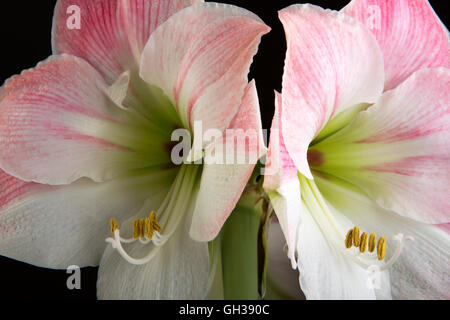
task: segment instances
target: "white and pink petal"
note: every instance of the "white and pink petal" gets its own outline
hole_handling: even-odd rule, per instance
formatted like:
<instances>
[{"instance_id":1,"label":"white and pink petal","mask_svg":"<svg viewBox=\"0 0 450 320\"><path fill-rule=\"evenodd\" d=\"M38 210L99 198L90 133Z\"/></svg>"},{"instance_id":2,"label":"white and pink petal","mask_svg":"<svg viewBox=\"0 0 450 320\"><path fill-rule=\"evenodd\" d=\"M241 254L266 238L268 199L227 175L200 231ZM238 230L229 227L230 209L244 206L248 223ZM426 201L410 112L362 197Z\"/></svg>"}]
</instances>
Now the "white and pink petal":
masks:
<instances>
[{"instance_id":1,"label":"white and pink petal","mask_svg":"<svg viewBox=\"0 0 450 320\"><path fill-rule=\"evenodd\" d=\"M23 180L49 184L68 184L82 177L88 177L97 182L113 178L131 169L146 167L154 161L170 161L162 143L154 143L152 153L142 152L145 145L140 143L147 138L142 125L132 126L133 113L120 108L113 102L107 86L100 74L84 60L69 55L52 56L34 68L12 78L5 83L0 94L0 168Z\"/></svg>"}]
</instances>

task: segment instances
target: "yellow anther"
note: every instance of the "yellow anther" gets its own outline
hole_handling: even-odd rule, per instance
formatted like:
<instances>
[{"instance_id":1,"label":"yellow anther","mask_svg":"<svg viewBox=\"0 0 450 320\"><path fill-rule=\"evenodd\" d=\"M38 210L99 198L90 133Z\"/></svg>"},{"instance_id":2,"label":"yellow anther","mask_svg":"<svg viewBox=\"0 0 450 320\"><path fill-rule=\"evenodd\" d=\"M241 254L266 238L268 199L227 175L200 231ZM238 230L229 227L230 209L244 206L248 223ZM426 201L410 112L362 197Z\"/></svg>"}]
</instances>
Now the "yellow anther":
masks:
<instances>
[{"instance_id":1,"label":"yellow anther","mask_svg":"<svg viewBox=\"0 0 450 320\"><path fill-rule=\"evenodd\" d=\"M360 228L357 226L355 226L353 230L353 243L355 247L359 247L360 243Z\"/></svg>"},{"instance_id":2,"label":"yellow anther","mask_svg":"<svg viewBox=\"0 0 450 320\"><path fill-rule=\"evenodd\" d=\"M375 248L376 240L376 233L371 233L370 237L369 238L368 249L370 253L374 252Z\"/></svg>"},{"instance_id":3,"label":"yellow anther","mask_svg":"<svg viewBox=\"0 0 450 320\"><path fill-rule=\"evenodd\" d=\"M384 259L386 254L386 241L385 237L381 236L378 242L377 249L378 260L380 260L380 261Z\"/></svg>"},{"instance_id":4,"label":"yellow anther","mask_svg":"<svg viewBox=\"0 0 450 320\"><path fill-rule=\"evenodd\" d=\"M140 223L138 219L133 222L133 237L134 239L138 239L140 236Z\"/></svg>"},{"instance_id":5,"label":"yellow anther","mask_svg":"<svg viewBox=\"0 0 450 320\"><path fill-rule=\"evenodd\" d=\"M148 217L142 219L138 219L134 220L133 225L133 239L145 238L152 239L155 231L160 233L162 229L157 220L156 214L153 210ZM114 224L114 230L119 228L118 227L117 223L114 219L115 222L111 221L111 229L113 233L113 222Z\"/></svg>"},{"instance_id":6,"label":"yellow anther","mask_svg":"<svg viewBox=\"0 0 450 320\"><path fill-rule=\"evenodd\" d=\"M153 230L157 232L161 232L162 229L157 220L156 213L155 211L152 211L149 217L151 225Z\"/></svg>"},{"instance_id":7,"label":"yellow anther","mask_svg":"<svg viewBox=\"0 0 450 320\"><path fill-rule=\"evenodd\" d=\"M363 232L360 239L360 252L363 253L366 251L367 244L368 238L369 236L367 232Z\"/></svg>"},{"instance_id":8,"label":"yellow anther","mask_svg":"<svg viewBox=\"0 0 450 320\"><path fill-rule=\"evenodd\" d=\"M145 234L148 239L152 239L154 234L154 230L152 226L152 222L150 218L145 218Z\"/></svg>"},{"instance_id":9,"label":"yellow anther","mask_svg":"<svg viewBox=\"0 0 450 320\"><path fill-rule=\"evenodd\" d=\"M374 252L376 243L376 237L377 237L375 233L370 233L370 238L368 232L363 232L360 236L360 229L357 225L354 228L349 230L346 236L345 241L345 245L348 250L354 245L355 247L359 247L360 252L364 253L368 246L368 250L370 253ZM377 256L380 261L384 259L386 255L386 238L382 236L379 238L377 246Z\"/></svg>"},{"instance_id":10,"label":"yellow anther","mask_svg":"<svg viewBox=\"0 0 450 320\"><path fill-rule=\"evenodd\" d=\"M145 218L139 221L139 225L140 237L143 238L144 238L145 234Z\"/></svg>"},{"instance_id":11,"label":"yellow anther","mask_svg":"<svg viewBox=\"0 0 450 320\"><path fill-rule=\"evenodd\" d=\"M346 238L345 239L345 245L347 249L351 248L352 247L353 237L353 229L350 229L347 234Z\"/></svg>"},{"instance_id":12,"label":"yellow anther","mask_svg":"<svg viewBox=\"0 0 450 320\"><path fill-rule=\"evenodd\" d=\"M118 230L119 228L118 224L115 218L111 218L110 223L111 232L114 237L115 230Z\"/></svg>"}]
</instances>

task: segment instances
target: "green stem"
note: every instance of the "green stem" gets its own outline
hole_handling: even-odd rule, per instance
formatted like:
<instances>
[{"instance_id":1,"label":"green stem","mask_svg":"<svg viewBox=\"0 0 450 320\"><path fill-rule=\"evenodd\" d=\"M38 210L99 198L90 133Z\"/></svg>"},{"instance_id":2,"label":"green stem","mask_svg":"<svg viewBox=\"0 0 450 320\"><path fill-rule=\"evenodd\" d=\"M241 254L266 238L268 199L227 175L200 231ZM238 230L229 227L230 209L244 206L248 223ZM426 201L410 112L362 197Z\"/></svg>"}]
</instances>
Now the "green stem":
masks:
<instances>
[{"instance_id":1,"label":"green stem","mask_svg":"<svg viewBox=\"0 0 450 320\"><path fill-rule=\"evenodd\" d=\"M259 271L258 254L259 232L262 214L262 201L258 201L258 193L254 191L244 193L237 205L225 224L221 233L223 286L225 299L234 299L255 300L259 299Z\"/></svg>"}]
</instances>

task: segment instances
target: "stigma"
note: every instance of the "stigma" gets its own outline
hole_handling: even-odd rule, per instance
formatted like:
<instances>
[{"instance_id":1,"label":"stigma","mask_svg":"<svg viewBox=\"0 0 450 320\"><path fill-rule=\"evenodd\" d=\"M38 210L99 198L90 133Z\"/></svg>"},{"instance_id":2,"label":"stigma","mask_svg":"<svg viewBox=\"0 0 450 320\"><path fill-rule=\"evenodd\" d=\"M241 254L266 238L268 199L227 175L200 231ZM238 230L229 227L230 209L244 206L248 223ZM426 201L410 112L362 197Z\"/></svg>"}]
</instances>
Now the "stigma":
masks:
<instances>
[{"instance_id":1,"label":"stigma","mask_svg":"<svg viewBox=\"0 0 450 320\"><path fill-rule=\"evenodd\" d=\"M157 220L156 212L152 210L148 217L141 219L136 219L133 223L133 238L124 238L120 236L119 226L115 218L110 219L110 227L113 238L107 238L105 242L111 243L113 248L117 250L123 258L131 264L140 265L144 264L150 261L154 255L154 250L151 250L149 254L144 258L138 259L133 258L127 254L122 245L122 243L133 243L137 241L143 244L147 244L152 243L158 247L165 243L165 237L161 234L162 228Z\"/></svg>"},{"instance_id":2,"label":"stigma","mask_svg":"<svg viewBox=\"0 0 450 320\"><path fill-rule=\"evenodd\" d=\"M349 230L345 238L345 245L346 249L351 249L353 246L359 249L359 254L364 254L368 248L369 256L375 256L375 247L376 249L376 256L379 261L383 261L386 256L386 238L382 235L378 240L378 244L376 241L377 236L374 232L369 235L366 231L361 234L359 226L355 226L355 227ZM397 241L398 244L392 256L385 264L381 266L381 270L385 270L389 268L398 258L406 242L414 239L409 236L405 236L400 233L393 236L393 240Z\"/></svg>"}]
</instances>

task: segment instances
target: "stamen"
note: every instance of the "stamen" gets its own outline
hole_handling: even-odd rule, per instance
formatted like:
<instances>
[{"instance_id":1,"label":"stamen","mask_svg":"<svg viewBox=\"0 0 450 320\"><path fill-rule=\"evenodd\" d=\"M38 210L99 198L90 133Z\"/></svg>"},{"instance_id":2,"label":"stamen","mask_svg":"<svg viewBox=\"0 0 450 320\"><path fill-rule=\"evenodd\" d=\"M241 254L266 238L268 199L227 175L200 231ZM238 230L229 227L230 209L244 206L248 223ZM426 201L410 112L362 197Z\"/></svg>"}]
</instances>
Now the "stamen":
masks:
<instances>
[{"instance_id":1,"label":"stamen","mask_svg":"<svg viewBox=\"0 0 450 320\"><path fill-rule=\"evenodd\" d=\"M360 252L363 253L365 252L367 246L368 234L367 232L363 232L362 236L361 234L360 243Z\"/></svg>"},{"instance_id":2,"label":"stamen","mask_svg":"<svg viewBox=\"0 0 450 320\"><path fill-rule=\"evenodd\" d=\"M368 249L370 253L373 253L375 249L376 237L376 233L371 233L369 240Z\"/></svg>"},{"instance_id":3,"label":"stamen","mask_svg":"<svg viewBox=\"0 0 450 320\"><path fill-rule=\"evenodd\" d=\"M359 234L361 230L357 226L349 230L345 239L345 247L349 250L352 246L352 244L359 248L360 253L364 253L368 243L368 249L370 253L373 253L375 249L376 237L376 233L371 233L370 238L367 232L363 232L361 236ZM394 253L390 259L383 265L380 268L381 271L388 269L397 259L400 254L403 247L406 241L414 240L411 236L404 237L402 233L393 236L393 240L395 240L399 243ZM381 236L378 241L377 248L377 256L379 261L385 260L386 252L386 238L383 236ZM367 268L371 266L361 261L363 260L358 259L358 264Z\"/></svg>"},{"instance_id":4,"label":"stamen","mask_svg":"<svg viewBox=\"0 0 450 320\"><path fill-rule=\"evenodd\" d=\"M345 245L347 249L350 249L352 247L353 237L353 229L350 229L347 234L345 241Z\"/></svg>"},{"instance_id":5,"label":"stamen","mask_svg":"<svg viewBox=\"0 0 450 320\"><path fill-rule=\"evenodd\" d=\"M139 224L139 220L135 220L133 223L133 238L136 239L140 238L140 231Z\"/></svg>"},{"instance_id":6,"label":"stamen","mask_svg":"<svg viewBox=\"0 0 450 320\"><path fill-rule=\"evenodd\" d=\"M154 249L147 257L140 259L134 259L127 254L123 248L121 243L132 243L138 240L143 244L147 244L151 242L158 247L162 245L165 241L165 237L160 234L162 228L157 221L156 212L152 211L148 217L141 219L136 219L133 223L133 238L129 239L120 237L120 231L116 219L112 218L110 221L111 232L115 238L107 238L105 242L111 243L113 248L117 250L121 254L124 259L133 264L139 265L144 264L151 260L154 255Z\"/></svg>"},{"instance_id":7,"label":"stamen","mask_svg":"<svg viewBox=\"0 0 450 320\"><path fill-rule=\"evenodd\" d=\"M114 237L114 233L116 229L117 231L119 228L118 224L115 218L111 218L110 222L111 232Z\"/></svg>"},{"instance_id":8,"label":"stamen","mask_svg":"<svg viewBox=\"0 0 450 320\"><path fill-rule=\"evenodd\" d=\"M385 237L381 236L378 242L377 249L378 260L382 261L385 257L386 253L386 241Z\"/></svg>"},{"instance_id":9,"label":"stamen","mask_svg":"<svg viewBox=\"0 0 450 320\"><path fill-rule=\"evenodd\" d=\"M355 226L353 230L353 243L355 247L359 247L360 243L360 228L357 226Z\"/></svg>"}]
</instances>

